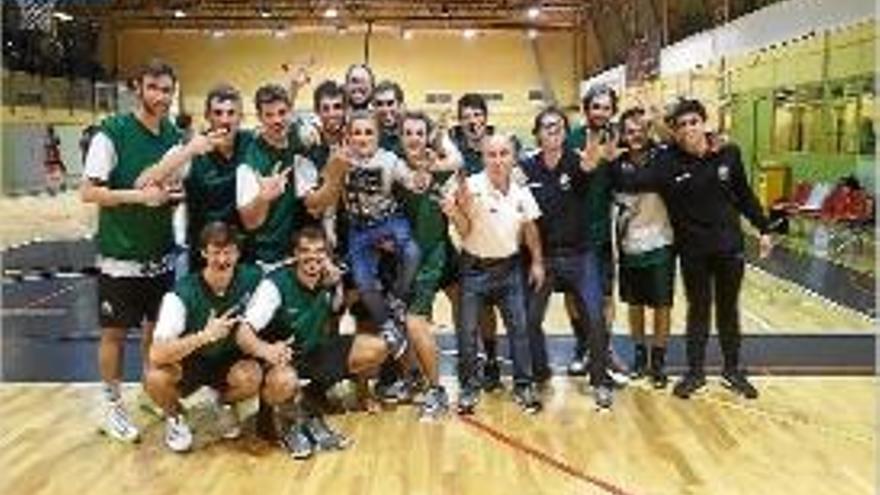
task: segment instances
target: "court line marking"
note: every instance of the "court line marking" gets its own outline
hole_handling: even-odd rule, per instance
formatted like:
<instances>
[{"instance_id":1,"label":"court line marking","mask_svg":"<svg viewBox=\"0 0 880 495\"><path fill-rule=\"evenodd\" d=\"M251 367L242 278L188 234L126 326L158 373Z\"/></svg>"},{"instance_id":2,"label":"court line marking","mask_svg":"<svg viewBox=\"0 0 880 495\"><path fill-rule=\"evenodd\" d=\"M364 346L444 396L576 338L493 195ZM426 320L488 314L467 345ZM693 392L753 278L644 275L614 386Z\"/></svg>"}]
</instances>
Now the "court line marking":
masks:
<instances>
[{"instance_id":1,"label":"court line marking","mask_svg":"<svg viewBox=\"0 0 880 495\"><path fill-rule=\"evenodd\" d=\"M634 493L626 490L612 483L586 473L569 464L526 444L514 437L505 434L478 420L472 416L457 415L461 421L470 426L515 450L525 454L578 480L598 488L612 495L635 495Z\"/></svg>"},{"instance_id":2,"label":"court line marking","mask_svg":"<svg viewBox=\"0 0 880 495\"><path fill-rule=\"evenodd\" d=\"M825 304L843 313L848 313L871 323L876 323L877 319L876 317L831 299L805 286L772 273L761 267L751 263L746 263L747 269L753 270L777 281L784 285L788 285L793 290L799 291L809 296L815 297L820 300Z\"/></svg>"},{"instance_id":3,"label":"court line marking","mask_svg":"<svg viewBox=\"0 0 880 495\"><path fill-rule=\"evenodd\" d=\"M50 293L49 294L29 302L20 308L27 309L34 308L41 305L46 303L51 300L72 290L78 284L79 280L73 282Z\"/></svg>"}]
</instances>

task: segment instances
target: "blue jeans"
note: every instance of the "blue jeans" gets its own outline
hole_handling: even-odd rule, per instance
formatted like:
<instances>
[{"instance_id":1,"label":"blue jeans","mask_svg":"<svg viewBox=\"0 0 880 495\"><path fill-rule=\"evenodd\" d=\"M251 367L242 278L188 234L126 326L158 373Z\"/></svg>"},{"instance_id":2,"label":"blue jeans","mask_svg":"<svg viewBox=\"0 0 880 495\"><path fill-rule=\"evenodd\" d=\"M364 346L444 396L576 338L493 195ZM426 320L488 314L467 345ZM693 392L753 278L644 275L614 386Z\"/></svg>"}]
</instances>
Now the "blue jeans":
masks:
<instances>
[{"instance_id":1,"label":"blue jeans","mask_svg":"<svg viewBox=\"0 0 880 495\"><path fill-rule=\"evenodd\" d=\"M411 230L408 220L400 215L396 215L381 222L367 226L351 225L349 233L347 257L355 284L360 291L382 290L378 275L379 255L377 247L382 240L392 240L398 265L397 277L392 292L401 299L406 300L417 272L420 259L420 251L411 234Z\"/></svg>"},{"instance_id":2,"label":"blue jeans","mask_svg":"<svg viewBox=\"0 0 880 495\"><path fill-rule=\"evenodd\" d=\"M513 373L514 383L518 385L530 384L533 378L528 334L526 328L526 313L522 259L515 256L488 266L483 266L473 257L466 253L462 255L460 280L461 288L459 318L456 332L459 357L459 382L462 387L479 388L477 368L478 327L479 317L484 307L490 305L498 305L506 329L513 362Z\"/></svg>"},{"instance_id":3,"label":"blue jeans","mask_svg":"<svg viewBox=\"0 0 880 495\"><path fill-rule=\"evenodd\" d=\"M590 383L595 385L607 382L605 373L608 357L609 332L604 318L602 274L600 263L595 252L587 250L582 252L564 255L551 255L544 258L546 277L544 284L536 290L530 290L528 305L528 331L535 372L548 370L549 366L544 332L542 326L550 295L557 287L568 293L574 295L579 315L589 322L588 327L593 334L588 338L590 357Z\"/></svg>"}]
</instances>

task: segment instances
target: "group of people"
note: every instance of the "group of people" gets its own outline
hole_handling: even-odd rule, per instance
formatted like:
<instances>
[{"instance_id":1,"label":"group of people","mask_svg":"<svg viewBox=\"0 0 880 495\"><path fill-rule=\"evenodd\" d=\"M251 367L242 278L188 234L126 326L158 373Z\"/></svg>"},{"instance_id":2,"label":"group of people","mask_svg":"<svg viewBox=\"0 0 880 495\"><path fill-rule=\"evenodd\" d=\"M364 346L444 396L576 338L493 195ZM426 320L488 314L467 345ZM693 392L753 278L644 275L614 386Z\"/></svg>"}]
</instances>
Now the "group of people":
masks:
<instances>
[{"instance_id":1,"label":"group of people","mask_svg":"<svg viewBox=\"0 0 880 495\"><path fill-rule=\"evenodd\" d=\"M627 108L615 122L618 102L614 89L597 84L582 97L584 123L572 129L564 111L548 106L534 117L535 151L524 151L516 138L489 125L488 106L480 94L467 93L458 100L457 126L406 108L403 89L393 81L376 82L369 65L352 64L341 83L325 80L313 89L313 117L296 117L292 104L297 93L311 83L307 67L285 68L287 86L267 83L254 93L257 129L242 129L243 100L237 88L220 83L205 96L205 129L185 139L167 117L177 77L170 65L152 60L132 79L137 108L104 119L88 147L81 196L98 207L100 373L103 383L102 429L117 440L136 441L140 434L120 395L123 343L127 328L142 327L143 388L164 413L166 446L177 452L190 450L194 439L180 400L205 385L215 392L217 419L224 437L235 438L242 433L235 404L258 396L257 432L278 440L296 459L346 447L350 441L324 421L328 389L350 378L368 407L383 401L404 401L420 393L418 417L428 420L443 417L451 402L440 380L432 307L441 290L451 302L458 354L457 412L473 414L483 392L503 388L498 355L496 306L504 324L512 366L512 400L528 414L542 410L542 387L552 376L542 324L551 293L563 292L576 339L568 374L588 376L586 388L600 410L610 410L622 368L609 342L615 272L622 301L627 302L635 352L628 374L665 389L668 380L664 367L677 258L687 297L687 371L672 390L683 399L705 386L704 359L713 301L724 359L723 384L749 399L758 395L739 363L738 293L744 272L742 214L759 230L762 254L771 249L768 222L749 187L737 147L708 131L705 107L697 100L681 99L660 119L643 108ZM340 318L347 312L356 320L356 332L339 332ZM654 334L650 342L645 335L646 310L653 312ZM176 246L185 246L181 264Z\"/></svg>"}]
</instances>

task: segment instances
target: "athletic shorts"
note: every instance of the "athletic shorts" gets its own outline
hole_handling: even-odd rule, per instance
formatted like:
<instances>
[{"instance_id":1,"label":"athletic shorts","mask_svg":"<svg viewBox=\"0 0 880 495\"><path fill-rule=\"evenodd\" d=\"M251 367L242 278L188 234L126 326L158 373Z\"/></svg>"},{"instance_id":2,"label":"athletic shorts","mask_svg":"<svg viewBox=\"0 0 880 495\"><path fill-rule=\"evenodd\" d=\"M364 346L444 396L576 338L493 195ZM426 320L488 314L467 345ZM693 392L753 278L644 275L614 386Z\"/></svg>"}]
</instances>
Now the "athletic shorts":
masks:
<instances>
[{"instance_id":1,"label":"athletic shorts","mask_svg":"<svg viewBox=\"0 0 880 495\"><path fill-rule=\"evenodd\" d=\"M298 353L294 359L297 372L301 378L307 378L317 382L324 387L329 387L338 382L353 376L348 367L348 361L354 341L355 335L347 334L326 338L314 348L306 352Z\"/></svg>"},{"instance_id":2,"label":"athletic shorts","mask_svg":"<svg viewBox=\"0 0 880 495\"><path fill-rule=\"evenodd\" d=\"M620 266L619 292L621 300L632 305L642 305L652 307L671 306L673 302L674 290L675 264L674 257L661 262L643 266Z\"/></svg>"},{"instance_id":3,"label":"athletic shorts","mask_svg":"<svg viewBox=\"0 0 880 495\"><path fill-rule=\"evenodd\" d=\"M230 370L238 361L247 358L243 353L236 351L217 356L206 357L197 353L184 359L182 365L182 377L179 386L181 396L185 397L193 393L201 386L209 386L217 390L223 390L227 384L227 376Z\"/></svg>"},{"instance_id":4,"label":"athletic shorts","mask_svg":"<svg viewBox=\"0 0 880 495\"><path fill-rule=\"evenodd\" d=\"M439 243L433 247L423 252L421 261L413 283L412 298L408 309L410 313L430 318L437 293L450 282L452 270L449 266L449 251L445 243Z\"/></svg>"},{"instance_id":5,"label":"athletic shorts","mask_svg":"<svg viewBox=\"0 0 880 495\"><path fill-rule=\"evenodd\" d=\"M98 277L99 324L103 328L139 328L143 321L155 322L158 315L158 310L164 294L172 288L174 281L173 271L165 274L149 277L113 277L103 274Z\"/></svg>"}]
</instances>

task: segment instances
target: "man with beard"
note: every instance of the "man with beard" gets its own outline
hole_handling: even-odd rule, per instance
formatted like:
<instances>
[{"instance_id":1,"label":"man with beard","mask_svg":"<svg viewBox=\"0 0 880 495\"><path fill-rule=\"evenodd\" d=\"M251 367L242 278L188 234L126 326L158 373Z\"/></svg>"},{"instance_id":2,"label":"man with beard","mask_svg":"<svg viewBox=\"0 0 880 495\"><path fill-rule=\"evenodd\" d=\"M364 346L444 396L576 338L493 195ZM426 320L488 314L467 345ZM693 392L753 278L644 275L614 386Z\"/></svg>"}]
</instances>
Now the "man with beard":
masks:
<instances>
[{"instance_id":1,"label":"man with beard","mask_svg":"<svg viewBox=\"0 0 880 495\"><path fill-rule=\"evenodd\" d=\"M206 133L196 134L186 145L173 147L158 164L144 172L138 180L139 185L152 182L164 183L176 176L182 177L186 201L187 225L187 244L190 248L189 267L196 271L204 260L199 243L201 230L209 223L217 220L240 229L240 222L236 204L236 167L243 162L245 153L253 141L253 133L240 128L242 117L242 102L240 94L233 86L223 83L211 89L205 98L205 118L209 126Z\"/></svg>"},{"instance_id":2,"label":"man with beard","mask_svg":"<svg viewBox=\"0 0 880 495\"><path fill-rule=\"evenodd\" d=\"M281 437L282 444L295 459L309 458L315 450L342 450L350 443L345 437L331 430L321 417L319 403L328 389L341 380L375 370L394 347L391 343L372 335L335 335L325 330L332 314L333 286L339 282L339 271L330 261L327 243L322 230L315 227L305 227L297 232L293 244L292 263L281 267L269 274L258 286L249 304L236 337L238 343L245 352L262 360L267 368L262 395L263 399L274 407L276 424L287 418L292 418L289 428ZM299 402L299 377L310 380L303 390L303 401Z\"/></svg>"},{"instance_id":3,"label":"man with beard","mask_svg":"<svg viewBox=\"0 0 880 495\"><path fill-rule=\"evenodd\" d=\"M373 94L373 90L375 82L374 74L368 65L364 64L353 64L348 67L345 76L344 88L346 96L346 101L349 112L359 110L368 110Z\"/></svg>"},{"instance_id":4,"label":"man with beard","mask_svg":"<svg viewBox=\"0 0 880 495\"><path fill-rule=\"evenodd\" d=\"M319 171L323 169L331 155L331 148L341 146L344 137L345 125L345 92L335 81L327 80L317 86L313 93L313 109L318 118L318 126L311 126L302 130L305 136L306 155L315 165Z\"/></svg>"},{"instance_id":5,"label":"man with beard","mask_svg":"<svg viewBox=\"0 0 880 495\"><path fill-rule=\"evenodd\" d=\"M284 262L286 247L294 231L300 226L304 204L304 191L298 191L296 180L297 170L314 170L314 166L296 145L289 132L291 104L286 90L279 85L269 84L258 88L255 97L255 103L261 127L255 140L245 152L244 159L236 169L236 204L244 227L249 234L245 260L255 260L267 273ZM290 188L289 181L295 181Z\"/></svg>"},{"instance_id":6,"label":"man with beard","mask_svg":"<svg viewBox=\"0 0 880 495\"><path fill-rule=\"evenodd\" d=\"M673 393L684 400L705 386L704 362L713 300L723 359L722 383L726 387L748 399L757 398L758 392L748 380L739 362L741 337L739 322L738 301L744 270L744 245L740 216L745 216L760 233L760 256L767 256L772 248L768 221L747 181L738 146L731 144L719 144L718 138L707 132L705 107L697 99L680 99L670 110L667 120L674 133L674 144L659 153L652 165L629 173L612 169L614 185L626 191L651 190L658 191L666 205L674 231L676 251L679 255L688 306L687 310L686 333L688 371L676 385Z\"/></svg>"},{"instance_id":7,"label":"man with beard","mask_svg":"<svg viewBox=\"0 0 880 495\"><path fill-rule=\"evenodd\" d=\"M633 378L641 378L647 374L655 388L665 388L668 380L664 370L666 349L671 320L671 310L674 292L675 262L673 247L673 234L666 209L661 197L657 193L648 192L639 194L621 193L615 194L616 215L615 220L618 257L620 298L629 305L628 312L629 327L634 344L634 359L631 369ZM623 112L620 122L621 143L626 151L612 163L612 175L635 173L638 169L654 165L659 149L649 135L650 127L645 111L638 106ZM649 355L645 335L645 307L651 308L653 315L654 333Z\"/></svg>"},{"instance_id":8,"label":"man with beard","mask_svg":"<svg viewBox=\"0 0 880 495\"><path fill-rule=\"evenodd\" d=\"M479 313L486 307L499 306L507 331L513 362L514 399L526 413L537 413L542 407L534 388L529 338L526 327L525 277L520 245L525 243L531 255L527 281L536 289L545 283L541 245L535 221L542 214L530 192L512 180L511 173L515 161L513 140L508 136L494 135L487 138L483 144L485 171L467 178L462 173L455 188L444 198L443 211L452 222L462 239L460 270L461 297L457 325L460 392L457 405L461 414L472 414L479 401L479 379L477 375L477 338Z\"/></svg>"},{"instance_id":9,"label":"man with beard","mask_svg":"<svg viewBox=\"0 0 880 495\"><path fill-rule=\"evenodd\" d=\"M612 196L610 181L606 167L600 167L594 173L584 197L587 223L588 241L599 258L603 285L605 315L604 320L610 328L614 319L614 300L613 296L614 274L614 262L611 235L611 218ZM618 96L612 87L602 84L591 86L582 99L582 110L585 120L584 124L573 129L567 140L567 146L581 153L587 152L587 148L613 143L616 139L611 120L617 111ZM588 346L587 337L590 332L587 319L579 315L571 297L566 296L566 307L576 339L574 356L568 367L569 374L576 376L585 374L587 370L586 357ZM609 372L617 385L625 385L629 379L620 367L613 348L609 347L610 359L608 360Z\"/></svg>"},{"instance_id":10,"label":"man with beard","mask_svg":"<svg viewBox=\"0 0 880 495\"><path fill-rule=\"evenodd\" d=\"M523 163L522 168L528 179L528 185L541 211L541 217L536 221L539 231L546 270L546 281L531 292L528 298L528 329L530 338L534 373L537 381L546 381L551 375L542 326L550 293L557 288L563 289L574 298L578 314L586 317L589 323L590 380L597 408L606 409L612 406L613 394L606 372L608 353L608 333L603 312L600 266L596 253L589 244L588 234L583 227L586 222L583 199L595 177L583 170L579 155L563 145L569 125L567 119L559 109L551 107L542 111L536 116L533 131L540 148L538 153Z\"/></svg>"},{"instance_id":11,"label":"man with beard","mask_svg":"<svg viewBox=\"0 0 880 495\"><path fill-rule=\"evenodd\" d=\"M91 141L86 159L81 195L83 201L98 204L98 264L100 275L98 280L99 320L102 331L99 349L99 367L104 405L102 430L115 439L132 443L139 438L139 431L130 418L124 406L119 389L122 376L122 360L126 328L142 327L142 356L147 358L157 311L162 297L173 281L171 249L173 245L170 193L164 184L152 183L139 187L135 184L137 177L148 167L158 162L169 149L179 142L180 134L167 117L176 81L174 70L165 63L154 60L141 68L133 81L138 106L133 112L112 116L103 121L99 132Z\"/></svg>"},{"instance_id":12,"label":"man with beard","mask_svg":"<svg viewBox=\"0 0 880 495\"><path fill-rule=\"evenodd\" d=\"M256 267L237 263L239 256L237 230L215 220L202 228L199 244L205 267L200 271L191 273L177 282L173 290L164 296L159 313L154 340L149 357L150 366L145 379L145 387L150 396L164 411L166 420L165 443L174 452L184 452L191 448L193 436L182 409L179 398L188 396L203 385L213 387L219 394L218 415L223 437L228 439L237 438L242 432L233 405L257 395L262 378L262 371L258 363L242 354L235 343L235 331L240 315L261 278L261 271Z\"/></svg>"},{"instance_id":13,"label":"man with beard","mask_svg":"<svg viewBox=\"0 0 880 495\"><path fill-rule=\"evenodd\" d=\"M404 93L400 85L393 81L385 80L377 85L373 94L372 105L380 124L380 132L379 147L392 152L401 157L405 156L402 148L400 130L400 119L404 103Z\"/></svg>"}]
</instances>

